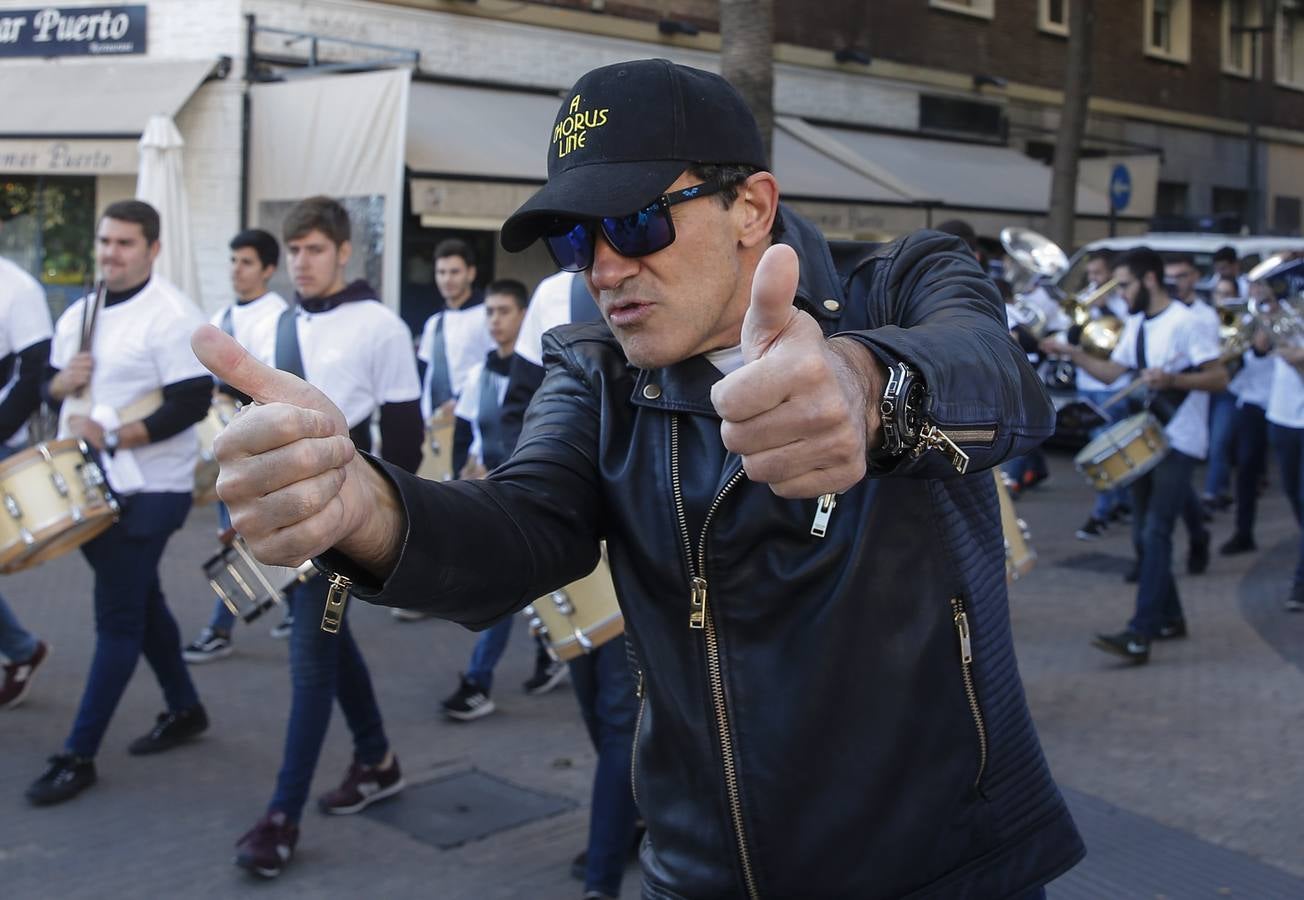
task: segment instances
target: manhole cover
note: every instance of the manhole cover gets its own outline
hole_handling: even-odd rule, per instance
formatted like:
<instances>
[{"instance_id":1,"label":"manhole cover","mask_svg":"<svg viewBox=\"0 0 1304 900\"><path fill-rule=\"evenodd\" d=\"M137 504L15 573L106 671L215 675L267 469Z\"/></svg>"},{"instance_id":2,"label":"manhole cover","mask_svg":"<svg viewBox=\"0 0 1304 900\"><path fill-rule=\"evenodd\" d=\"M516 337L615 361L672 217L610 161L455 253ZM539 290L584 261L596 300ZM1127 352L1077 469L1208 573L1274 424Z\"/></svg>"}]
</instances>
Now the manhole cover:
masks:
<instances>
[{"instance_id":1,"label":"manhole cover","mask_svg":"<svg viewBox=\"0 0 1304 900\"><path fill-rule=\"evenodd\" d=\"M568 798L547 794L524 788L478 770L472 769L408 787L395 801L373 805L362 814L401 831L423 842L445 850L539 819L554 816L574 808L578 805Z\"/></svg>"}]
</instances>

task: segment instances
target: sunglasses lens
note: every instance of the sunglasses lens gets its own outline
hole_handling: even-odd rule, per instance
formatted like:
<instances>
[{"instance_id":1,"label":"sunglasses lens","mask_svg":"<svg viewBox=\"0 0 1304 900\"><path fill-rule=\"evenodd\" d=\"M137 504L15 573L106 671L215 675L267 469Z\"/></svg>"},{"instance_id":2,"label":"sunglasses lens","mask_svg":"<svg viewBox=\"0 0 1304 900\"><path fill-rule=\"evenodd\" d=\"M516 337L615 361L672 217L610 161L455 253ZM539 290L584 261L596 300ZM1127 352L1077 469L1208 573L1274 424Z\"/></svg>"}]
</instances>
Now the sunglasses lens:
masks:
<instances>
[{"instance_id":1,"label":"sunglasses lens","mask_svg":"<svg viewBox=\"0 0 1304 900\"><path fill-rule=\"evenodd\" d=\"M560 269L571 272L582 272L591 265L593 252L593 233L588 223L560 223L546 234L544 240L551 256Z\"/></svg>"},{"instance_id":2,"label":"sunglasses lens","mask_svg":"<svg viewBox=\"0 0 1304 900\"><path fill-rule=\"evenodd\" d=\"M625 256L636 257L648 255L669 246L673 241L674 235L668 209L658 201L638 212L619 218L603 218L602 223L604 233L615 250Z\"/></svg>"}]
</instances>

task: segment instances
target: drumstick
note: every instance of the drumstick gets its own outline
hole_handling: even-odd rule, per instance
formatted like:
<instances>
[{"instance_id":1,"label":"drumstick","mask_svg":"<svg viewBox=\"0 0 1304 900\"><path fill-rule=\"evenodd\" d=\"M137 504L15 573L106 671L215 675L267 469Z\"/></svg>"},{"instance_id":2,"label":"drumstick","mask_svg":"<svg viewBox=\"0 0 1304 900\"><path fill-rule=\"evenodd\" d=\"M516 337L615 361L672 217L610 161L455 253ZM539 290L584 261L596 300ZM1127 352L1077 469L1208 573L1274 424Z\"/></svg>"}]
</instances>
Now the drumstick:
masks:
<instances>
[{"instance_id":1,"label":"drumstick","mask_svg":"<svg viewBox=\"0 0 1304 900\"><path fill-rule=\"evenodd\" d=\"M1138 377L1131 383L1108 398L1103 403L1099 404L1101 409L1107 409L1126 397L1146 386L1145 381Z\"/></svg>"}]
</instances>

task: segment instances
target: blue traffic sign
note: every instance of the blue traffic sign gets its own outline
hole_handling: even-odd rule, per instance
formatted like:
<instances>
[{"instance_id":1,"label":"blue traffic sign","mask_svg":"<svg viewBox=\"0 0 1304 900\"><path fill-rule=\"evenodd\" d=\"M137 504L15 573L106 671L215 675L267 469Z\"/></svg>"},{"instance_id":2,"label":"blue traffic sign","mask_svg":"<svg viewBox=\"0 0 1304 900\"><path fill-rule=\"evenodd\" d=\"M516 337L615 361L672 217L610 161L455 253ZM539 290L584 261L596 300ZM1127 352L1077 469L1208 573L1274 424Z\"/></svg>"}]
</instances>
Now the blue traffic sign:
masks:
<instances>
[{"instance_id":1,"label":"blue traffic sign","mask_svg":"<svg viewBox=\"0 0 1304 900\"><path fill-rule=\"evenodd\" d=\"M1116 211L1121 211L1127 208L1130 201L1132 189L1132 181L1129 171L1125 165L1119 164L1112 169L1109 187L1109 191L1112 208Z\"/></svg>"}]
</instances>

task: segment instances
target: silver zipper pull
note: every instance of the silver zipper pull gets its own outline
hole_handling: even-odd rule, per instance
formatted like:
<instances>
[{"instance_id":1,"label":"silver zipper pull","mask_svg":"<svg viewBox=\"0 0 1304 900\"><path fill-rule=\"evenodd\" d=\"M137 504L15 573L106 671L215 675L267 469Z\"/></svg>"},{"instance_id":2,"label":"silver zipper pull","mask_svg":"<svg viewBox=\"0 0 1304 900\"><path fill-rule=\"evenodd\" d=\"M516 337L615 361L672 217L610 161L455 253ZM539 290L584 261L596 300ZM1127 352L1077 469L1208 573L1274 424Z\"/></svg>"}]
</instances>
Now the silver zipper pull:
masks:
<instances>
[{"instance_id":1,"label":"silver zipper pull","mask_svg":"<svg viewBox=\"0 0 1304 900\"><path fill-rule=\"evenodd\" d=\"M338 573L333 573L328 576L330 586L327 596L321 622L321 629L328 633L334 634L338 632L341 625L351 585L351 580L345 576Z\"/></svg>"},{"instance_id":2,"label":"silver zipper pull","mask_svg":"<svg viewBox=\"0 0 1304 900\"><path fill-rule=\"evenodd\" d=\"M928 423L922 429L920 435L920 442L916 445L914 456L918 457L927 450L934 449L941 451L949 460L959 474L965 474L970 460L969 456L944 432L932 423Z\"/></svg>"},{"instance_id":3,"label":"silver zipper pull","mask_svg":"<svg viewBox=\"0 0 1304 900\"><path fill-rule=\"evenodd\" d=\"M817 508L810 531L812 535L821 538L825 536L830 518L833 510L836 505L836 494L828 493L820 496L817 502Z\"/></svg>"},{"instance_id":4,"label":"silver zipper pull","mask_svg":"<svg viewBox=\"0 0 1304 900\"><path fill-rule=\"evenodd\" d=\"M955 614L954 620L961 644L961 658L962 664L967 665L972 662L972 647L967 614L961 610Z\"/></svg>"},{"instance_id":5,"label":"silver zipper pull","mask_svg":"<svg viewBox=\"0 0 1304 900\"><path fill-rule=\"evenodd\" d=\"M691 583L690 610L690 617L689 628L695 630L700 630L704 628L707 602L707 582L703 577L694 576Z\"/></svg>"}]
</instances>

